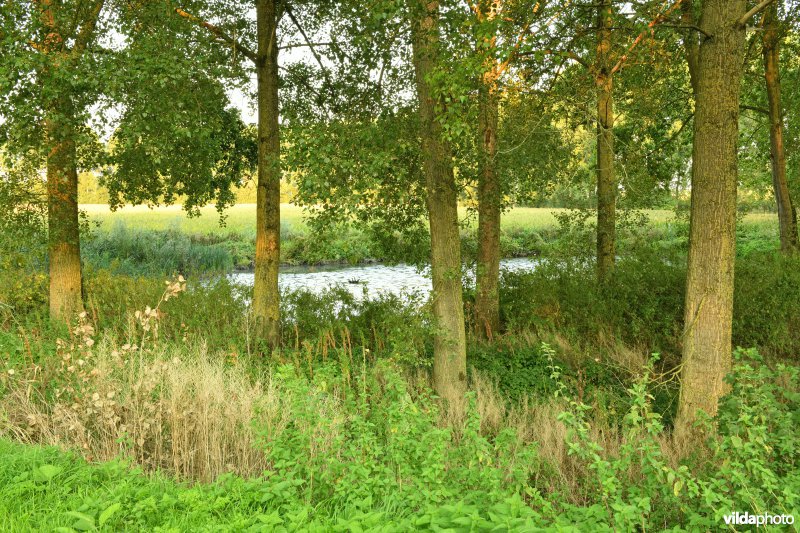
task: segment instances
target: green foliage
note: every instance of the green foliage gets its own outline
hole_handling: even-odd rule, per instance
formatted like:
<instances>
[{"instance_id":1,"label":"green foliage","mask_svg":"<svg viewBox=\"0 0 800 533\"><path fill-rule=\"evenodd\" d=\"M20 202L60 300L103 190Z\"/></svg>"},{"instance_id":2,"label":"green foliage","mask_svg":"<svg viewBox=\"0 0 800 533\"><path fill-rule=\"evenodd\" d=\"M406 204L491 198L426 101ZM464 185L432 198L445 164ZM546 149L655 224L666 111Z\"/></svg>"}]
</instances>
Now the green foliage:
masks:
<instances>
[{"instance_id":1,"label":"green foliage","mask_svg":"<svg viewBox=\"0 0 800 533\"><path fill-rule=\"evenodd\" d=\"M732 388L722 402L711 439L677 465L665 452L666 436L660 415L652 410L652 365L628 387L629 407L621 423L618 446L607 450L595 431L595 410L573 396L550 346L539 347L556 394L568 401L569 407L557 418L567 429L566 443L571 468L584 469L578 494L565 499L557 493L542 493L531 485L531 474L547 464L532 443L525 444L511 428L502 429L491 438L482 433L475 393L468 393L465 415L452 424L441 425L439 407L427 391L412 391L392 364L360 362L350 373L333 364L319 364L312 377L292 366L279 366L274 377L284 390L291 416L284 427L255 426L268 467L264 474L252 480L226 474L210 484L181 485L158 473L148 475L120 461L95 465L57 449L33 447L0 440L0 526L5 530L132 530L265 531L302 529L325 531L437 529L527 531L560 531L577 527L600 531L671 529L678 532L722 528L724 516L733 511L797 515L800 505L797 457L800 374L796 366L768 367L755 351L739 351L729 382Z\"/></svg>"},{"instance_id":2,"label":"green foliage","mask_svg":"<svg viewBox=\"0 0 800 533\"><path fill-rule=\"evenodd\" d=\"M294 421L276 439L265 429L263 445L271 466L270 474L298 498L322 511L333 514L335 509L349 508L364 512L377 506L402 516L431 505L444 505L456 498L464 505L490 509L521 492L525 486L529 469L533 467L533 448L519 447L515 434L505 433L492 442L479 434L480 419L472 405L462 428L439 428L437 409L425 398L412 399L404 380L389 366L379 364L374 370L355 373L355 380L344 388L341 376L324 367L316 371L313 382L297 375L292 367L281 368L279 374L295 392ZM350 416L340 418L331 403L339 404ZM419 526L432 519L423 514L416 517ZM479 511L475 519L484 523L490 517ZM333 441L321 440L332 433L336 436ZM272 502L279 506L286 495Z\"/></svg>"},{"instance_id":3,"label":"green foliage","mask_svg":"<svg viewBox=\"0 0 800 533\"><path fill-rule=\"evenodd\" d=\"M203 242L177 230L157 232L128 229L125 225L118 224L109 232L98 232L85 240L82 250L83 260L94 268L111 270L120 274L129 275L165 273L200 274L204 272L230 272L234 266L234 259L227 246L213 242Z\"/></svg>"},{"instance_id":4,"label":"green foliage","mask_svg":"<svg viewBox=\"0 0 800 533\"><path fill-rule=\"evenodd\" d=\"M774 251L764 253L755 253L745 259L737 260L734 299L734 342L741 346L759 346L765 354L796 358L800 350L800 259L796 256L786 256Z\"/></svg>"},{"instance_id":5,"label":"green foliage","mask_svg":"<svg viewBox=\"0 0 800 533\"><path fill-rule=\"evenodd\" d=\"M511 401L517 401L531 394L544 397L551 395L554 391L553 384L547 369L547 360L544 354L538 348L522 342L514 343L513 339L509 340L504 339L496 343L478 344L472 347L468 353L468 365L477 370L497 380L498 387Z\"/></svg>"},{"instance_id":6,"label":"green foliage","mask_svg":"<svg viewBox=\"0 0 800 533\"><path fill-rule=\"evenodd\" d=\"M571 409L559 416L570 430L570 454L586 462L595 475L589 477L586 488L588 500L597 502L589 515L601 524L609 524L616 530L649 529L653 527L679 527L691 530L721 527L724 516L735 511L745 513L797 514L800 503L800 478L796 467L798 427L796 421L798 409L800 378L799 368L780 365L774 370L766 366L755 350L739 351L735 354L737 362L728 378L733 390L723 398L716 420L717 433L711 432L706 456L696 457L675 468L664 454L662 417L651 409L653 396L648 392L654 357L646 372L629 390L632 406L623 421L624 439L617 453L610 457L590 435L589 406L571 400ZM554 379L560 379L560 368L551 364ZM567 389L560 384L560 395Z\"/></svg>"},{"instance_id":7,"label":"green foliage","mask_svg":"<svg viewBox=\"0 0 800 533\"><path fill-rule=\"evenodd\" d=\"M501 288L501 311L504 321L510 330L555 328L576 338L586 340L619 339L632 345L644 345L654 350L675 349L676 326L682 318L684 269L677 265L669 265L651 257L620 258L609 285L602 287L597 285L594 267L572 261L541 261L533 272L519 273L504 272Z\"/></svg>"},{"instance_id":8,"label":"green foliage","mask_svg":"<svg viewBox=\"0 0 800 533\"><path fill-rule=\"evenodd\" d=\"M409 366L427 366L430 362L430 346L433 330L431 317L420 295L411 293L403 297L391 294L365 295L358 300L350 291L342 287L333 287L317 293L301 290L287 291L282 294L282 304L285 310L282 316L282 328L286 333L284 341L287 347L309 351L308 357L325 358L336 354L348 368L353 366L353 357L358 358L365 353L384 358L389 358Z\"/></svg>"}]
</instances>

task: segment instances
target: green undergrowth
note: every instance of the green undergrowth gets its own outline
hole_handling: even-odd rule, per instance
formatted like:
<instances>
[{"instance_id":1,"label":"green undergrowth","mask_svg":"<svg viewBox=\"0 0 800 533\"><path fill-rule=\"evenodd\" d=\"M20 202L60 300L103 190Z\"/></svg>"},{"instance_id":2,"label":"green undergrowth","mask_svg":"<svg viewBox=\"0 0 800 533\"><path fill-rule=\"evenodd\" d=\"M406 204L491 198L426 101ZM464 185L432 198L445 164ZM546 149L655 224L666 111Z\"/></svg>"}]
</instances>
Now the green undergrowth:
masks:
<instances>
[{"instance_id":1,"label":"green undergrowth","mask_svg":"<svg viewBox=\"0 0 800 533\"><path fill-rule=\"evenodd\" d=\"M256 423L257 445L268 461L264 474L250 479L227 474L210 483L179 484L162 473L146 474L121 460L92 465L68 452L0 440L0 528L10 531L398 531L421 530L474 531L560 531L715 530L724 526L724 516L734 511L794 515L800 513L800 480L797 413L800 408L800 377L797 366L768 367L755 351L739 351L730 382L733 389L723 401L710 440L679 460L669 450L661 418L652 408L652 365L629 387L630 405L614 443L598 435L593 407L571 396L549 346L542 346L556 397L564 400L562 413L552 423L566 428L567 461L580 484L571 495L547 483L555 468L541 452L536 438L525 442L512 426L487 435L474 393L468 393L465 416L442 426L436 402L426 393L413 392L391 365L378 365L357 373L354 381L346 384L334 367L321 367L312 379L288 365L278 369L275 378L287 395L292 418L281 432Z\"/></svg>"}]
</instances>

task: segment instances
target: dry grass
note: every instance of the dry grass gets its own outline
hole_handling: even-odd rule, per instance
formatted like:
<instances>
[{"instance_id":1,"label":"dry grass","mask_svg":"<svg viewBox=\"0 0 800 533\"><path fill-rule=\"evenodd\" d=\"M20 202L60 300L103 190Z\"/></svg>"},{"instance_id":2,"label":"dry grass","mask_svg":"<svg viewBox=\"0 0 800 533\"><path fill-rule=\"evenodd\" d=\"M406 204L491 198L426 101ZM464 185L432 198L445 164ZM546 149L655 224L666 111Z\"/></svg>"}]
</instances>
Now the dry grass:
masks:
<instances>
[{"instance_id":1,"label":"dry grass","mask_svg":"<svg viewBox=\"0 0 800 533\"><path fill-rule=\"evenodd\" d=\"M1 377L6 392L0 398L0 434L26 443L52 445L81 452L88 459L101 461L123 456L148 470L165 470L184 480L210 481L229 471L245 477L259 476L269 467L264 451L291 423L300 433L311 435L309 456L336 457L343 427L350 415L340 400L348 396L349 378L336 385L307 383L302 387L291 386L286 377L269 373L256 377L243 364L220 353L209 353L205 345L158 344L159 305L136 313L126 345L108 338L95 343L93 328L84 313L69 342L59 342L57 352L42 365L33 363ZM480 420L480 432L491 437L508 428L515 430L521 444L536 444L538 461L531 469L535 485L546 492L556 492L576 503L588 502L587 481L592 474L588 466L568 453L569 432L557 416L568 407L563 399L528 399L511 406L491 379L474 372L469 385ZM608 420L593 419L589 437L603 448L601 454L609 459L617 455L625 439ZM467 401L438 404L439 426L452 428L457 441L467 418ZM429 394L431 386L429 373L417 371L406 376L412 399ZM618 352L618 364L632 372L642 367L639 353ZM686 452L665 439L660 443L665 456L674 464ZM162 302L179 294L185 287L182 279L168 284ZM360 369L381 380L380 367ZM571 349L566 340L557 338L566 352Z\"/></svg>"},{"instance_id":2,"label":"dry grass","mask_svg":"<svg viewBox=\"0 0 800 533\"><path fill-rule=\"evenodd\" d=\"M154 349L145 355L135 347L119 347L106 340L94 346L71 353L69 364L78 357L84 362L79 373L67 371L71 365L50 369L35 367L6 380L7 393L0 398L0 434L23 442L50 445L77 450L91 460L106 460L123 455L148 470L161 469L186 480L209 481L228 471L246 477L259 476L268 466L262 449L290 424L307 423L308 416L296 416L297 405L321 411L319 419L333 421L310 429L313 455L336 454L335 443L342 424L348 416L337 399L343 391L312 391L301 400L280 378L270 374L255 380L241 366L224 364L222 354L210 354L201 346ZM481 433L492 436L507 428L514 428L522 443L536 443L538 462L532 469L534 485L544 492L558 492L575 503L587 502L586 481L593 471L568 453L568 430L557 416L568 407L562 400L537 401L532 398L510 407L490 378L475 374L470 384L481 419ZM614 457L625 440L607 420L592 420L591 438L603 447L603 456ZM467 408L462 404L440 404L440 425L456 429L463 427ZM427 375L418 373L408 377L411 394L425 394L429 386ZM59 390L55 401L47 401L44 392L48 378L71 384ZM661 445L665 455L675 463L681 454L666 437Z\"/></svg>"},{"instance_id":3,"label":"dry grass","mask_svg":"<svg viewBox=\"0 0 800 533\"><path fill-rule=\"evenodd\" d=\"M120 456L129 457L144 468L169 470L181 478L209 481L228 471L248 476L260 474L266 466L262 453L254 448L254 424L273 432L280 431L288 422L287 396L272 379L256 381L249 378L241 367L225 368L219 359L210 357L201 346L194 350L191 358L182 359L174 349L146 355L133 350L116 349L109 343L103 343L91 356L83 355L85 373L76 379L64 368L41 370L40 374L47 374L75 385L56 391L55 401L46 402L44 383L36 380L36 374L11 382L7 393L0 401L0 432L25 442L51 445L79 450L90 460L106 460Z\"/></svg>"}]
</instances>

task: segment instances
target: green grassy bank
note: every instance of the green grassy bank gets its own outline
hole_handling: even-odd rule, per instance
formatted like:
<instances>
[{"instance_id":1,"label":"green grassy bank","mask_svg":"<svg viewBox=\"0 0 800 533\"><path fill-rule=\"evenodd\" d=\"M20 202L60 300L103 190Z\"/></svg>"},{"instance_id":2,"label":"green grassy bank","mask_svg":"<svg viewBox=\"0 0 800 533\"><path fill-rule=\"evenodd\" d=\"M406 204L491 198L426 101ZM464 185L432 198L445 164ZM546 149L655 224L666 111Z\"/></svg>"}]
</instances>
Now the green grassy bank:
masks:
<instances>
[{"instance_id":1,"label":"green grassy bank","mask_svg":"<svg viewBox=\"0 0 800 533\"><path fill-rule=\"evenodd\" d=\"M176 272L189 274L253 269L255 244L255 209L253 205L237 205L226 211L225 226L220 226L219 214L211 207L203 208L198 217L190 218L178 207L150 209L143 207L127 207L112 213L107 206L83 206L90 222L82 252L87 265L127 274L167 275ZM424 263L428 260L429 240L426 234L408 235L375 231L371 228L339 227L312 230L306 225L300 208L287 204L282 207L281 260L285 265L354 264L372 261L389 262ZM502 220L501 252L504 257L514 257L557 254L589 257L593 248L593 223L587 212L583 215L560 209L514 208L505 213ZM620 252L624 253L639 240L660 241L665 247L686 249L687 221L675 217L674 212L651 210L623 216L620 225ZM745 254L755 250L771 250L778 244L776 216L768 214L751 214L740 219L740 253ZM477 246L474 216L462 209L462 248L465 261L474 258Z\"/></svg>"}]
</instances>

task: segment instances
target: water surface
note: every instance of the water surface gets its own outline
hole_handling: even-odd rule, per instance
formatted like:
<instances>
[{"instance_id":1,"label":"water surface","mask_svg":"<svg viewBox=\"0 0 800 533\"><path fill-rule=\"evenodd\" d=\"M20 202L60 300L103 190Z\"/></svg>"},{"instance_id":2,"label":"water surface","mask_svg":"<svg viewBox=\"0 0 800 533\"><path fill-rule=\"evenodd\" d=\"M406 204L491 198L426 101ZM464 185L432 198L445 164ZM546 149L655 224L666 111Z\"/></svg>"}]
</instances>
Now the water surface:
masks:
<instances>
[{"instance_id":1,"label":"water surface","mask_svg":"<svg viewBox=\"0 0 800 533\"><path fill-rule=\"evenodd\" d=\"M421 270L414 266L402 264L394 265L379 265L372 265L341 267L292 267L282 268L279 274L279 285L281 289L295 290L300 289L312 291L317 293L337 285L345 286L355 297L360 299L366 291L367 295L388 294L401 295L411 293L426 295L431 292L430 268L426 267ZM539 260L532 258L515 258L501 260L501 269L514 272L532 270ZM254 272L243 272L228 275L230 280L239 284L252 285L254 281ZM474 271L469 271L469 276L474 279Z\"/></svg>"}]
</instances>

